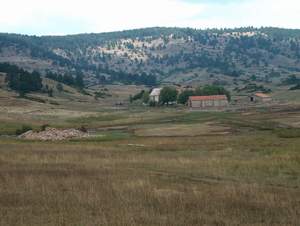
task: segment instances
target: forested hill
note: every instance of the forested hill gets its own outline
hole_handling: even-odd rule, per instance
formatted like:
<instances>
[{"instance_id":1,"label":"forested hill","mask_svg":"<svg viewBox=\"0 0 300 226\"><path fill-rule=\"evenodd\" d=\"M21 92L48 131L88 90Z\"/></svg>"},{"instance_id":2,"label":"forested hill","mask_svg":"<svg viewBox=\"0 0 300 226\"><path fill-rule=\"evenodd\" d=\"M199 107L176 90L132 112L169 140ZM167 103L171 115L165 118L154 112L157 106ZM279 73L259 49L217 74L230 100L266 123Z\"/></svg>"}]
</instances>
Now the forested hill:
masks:
<instances>
[{"instance_id":1,"label":"forested hill","mask_svg":"<svg viewBox=\"0 0 300 226\"><path fill-rule=\"evenodd\" d=\"M0 34L0 62L9 62L30 71L36 70L44 74L51 72L75 74L79 72L84 74L86 83L92 84L101 83L113 83L118 82L127 84L131 83L153 85L158 82L167 82L190 83L209 80L216 80L226 82L246 80L280 83L285 78L292 75L298 76L300 72L300 30L296 30L273 28L262 28L258 29L250 27L237 29L218 29L201 30L177 28L151 28L109 33L60 36L45 36L39 37L14 34Z\"/></svg>"}]
</instances>

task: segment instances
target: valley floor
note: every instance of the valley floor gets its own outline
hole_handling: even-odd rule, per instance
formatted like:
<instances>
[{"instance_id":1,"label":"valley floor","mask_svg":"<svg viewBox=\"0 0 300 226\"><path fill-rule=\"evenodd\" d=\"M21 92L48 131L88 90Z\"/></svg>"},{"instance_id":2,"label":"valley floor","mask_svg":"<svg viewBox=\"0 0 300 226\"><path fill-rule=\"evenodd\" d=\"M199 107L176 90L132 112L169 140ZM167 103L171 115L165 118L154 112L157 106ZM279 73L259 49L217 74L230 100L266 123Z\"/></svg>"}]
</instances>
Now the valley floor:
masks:
<instances>
[{"instance_id":1,"label":"valley floor","mask_svg":"<svg viewBox=\"0 0 300 226\"><path fill-rule=\"evenodd\" d=\"M12 136L1 136L0 141L0 225L54 225L105 225L109 226L118 225L138 226L143 225L167 225L171 226L198 225L300 225L300 109L297 105L279 109L253 109L247 112L228 113L224 112L190 112L186 109L164 108L100 109L94 112L94 106L81 111L74 109L51 109L54 113L36 110L21 114L11 108L5 110L3 105L0 114L0 134L10 135L22 124L28 124L36 129L43 124L64 128L78 128L84 125L95 137L87 139L56 142L24 141Z\"/></svg>"}]
</instances>

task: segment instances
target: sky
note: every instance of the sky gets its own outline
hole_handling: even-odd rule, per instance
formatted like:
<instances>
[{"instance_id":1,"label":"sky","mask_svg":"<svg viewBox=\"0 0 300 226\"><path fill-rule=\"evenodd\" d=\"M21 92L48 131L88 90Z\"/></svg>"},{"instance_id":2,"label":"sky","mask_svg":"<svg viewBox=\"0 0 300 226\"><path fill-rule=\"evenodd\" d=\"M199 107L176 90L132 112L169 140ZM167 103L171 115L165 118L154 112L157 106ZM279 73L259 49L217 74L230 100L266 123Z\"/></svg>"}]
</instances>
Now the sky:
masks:
<instances>
[{"instance_id":1,"label":"sky","mask_svg":"<svg viewBox=\"0 0 300 226\"><path fill-rule=\"evenodd\" d=\"M300 28L300 0L7 0L0 0L1 9L0 18L0 32L28 34L31 35L61 35L83 33L95 33L151 27L187 27L203 29L208 28L230 28L250 26L258 27L265 26L288 28Z\"/></svg>"}]
</instances>

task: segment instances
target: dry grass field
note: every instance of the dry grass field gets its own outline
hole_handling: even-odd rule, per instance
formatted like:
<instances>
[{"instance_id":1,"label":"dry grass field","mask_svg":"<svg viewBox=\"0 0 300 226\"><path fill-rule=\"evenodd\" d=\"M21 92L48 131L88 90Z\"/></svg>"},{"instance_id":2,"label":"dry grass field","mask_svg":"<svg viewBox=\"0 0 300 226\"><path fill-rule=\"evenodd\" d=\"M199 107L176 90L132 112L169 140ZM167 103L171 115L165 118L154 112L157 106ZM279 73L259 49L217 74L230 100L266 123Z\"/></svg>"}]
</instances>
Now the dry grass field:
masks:
<instances>
[{"instance_id":1,"label":"dry grass field","mask_svg":"<svg viewBox=\"0 0 300 226\"><path fill-rule=\"evenodd\" d=\"M299 108L279 109L258 109L242 113L228 113L190 112L184 109L168 108L101 109L94 111L95 106L86 106L82 112L74 108L51 109L58 114L45 114L49 109L23 114L15 112L8 114L3 108L0 112L1 134L12 134L15 129L26 123L34 127L38 127L45 123L58 127L76 128L83 125L96 135L90 139L55 142L24 141L12 136L4 136L0 138L0 225L37 226L43 225L50 226L90 226L94 225L121 226L136 226L147 225L151 226L234 225L288 225L295 226L300 224L300 135L299 124L300 112Z\"/></svg>"}]
</instances>

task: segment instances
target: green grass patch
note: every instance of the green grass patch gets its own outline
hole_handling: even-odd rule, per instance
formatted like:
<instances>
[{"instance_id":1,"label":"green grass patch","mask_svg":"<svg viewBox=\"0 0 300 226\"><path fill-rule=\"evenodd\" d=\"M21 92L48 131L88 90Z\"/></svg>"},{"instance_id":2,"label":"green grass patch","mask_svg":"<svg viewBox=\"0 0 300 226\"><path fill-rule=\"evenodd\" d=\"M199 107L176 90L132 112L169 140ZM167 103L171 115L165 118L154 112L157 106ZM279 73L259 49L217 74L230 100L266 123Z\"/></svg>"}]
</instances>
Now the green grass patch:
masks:
<instances>
[{"instance_id":1,"label":"green grass patch","mask_svg":"<svg viewBox=\"0 0 300 226\"><path fill-rule=\"evenodd\" d=\"M0 122L0 135L14 135L16 134L16 130L20 129L21 127L21 125L17 123L5 122Z\"/></svg>"},{"instance_id":2,"label":"green grass patch","mask_svg":"<svg viewBox=\"0 0 300 226\"><path fill-rule=\"evenodd\" d=\"M114 114L107 114L103 115L93 116L87 117L83 117L71 119L67 120L67 122L77 124L87 124L95 122L116 121L115 120L121 119L126 117L125 116Z\"/></svg>"},{"instance_id":3,"label":"green grass patch","mask_svg":"<svg viewBox=\"0 0 300 226\"><path fill-rule=\"evenodd\" d=\"M233 115L233 113L221 112L190 112L183 115L175 117L174 120L174 121L182 123L190 123L207 121L212 120L219 120L226 119L231 116Z\"/></svg>"},{"instance_id":4,"label":"green grass patch","mask_svg":"<svg viewBox=\"0 0 300 226\"><path fill-rule=\"evenodd\" d=\"M279 127L278 123L272 121L260 120L252 120L235 117L230 118L228 117L223 119L222 118L221 122L229 125L237 129L244 128L248 128L261 131L271 131Z\"/></svg>"},{"instance_id":5,"label":"green grass patch","mask_svg":"<svg viewBox=\"0 0 300 226\"><path fill-rule=\"evenodd\" d=\"M0 135L5 136L9 136L20 135L30 130L39 130L40 128L41 127L30 125L32 124L25 124L10 122L0 122Z\"/></svg>"},{"instance_id":6,"label":"green grass patch","mask_svg":"<svg viewBox=\"0 0 300 226\"><path fill-rule=\"evenodd\" d=\"M111 131L109 132L105 132L97 134L96 135L89 138L83 139L73 139L72 142L100 142L115 141L128 139L132 137L133 135L130 133L126 131Z\"/></svg>"},{"instance_id":7,"label":"green grass patch","mask_svg":"<svg viewBox=\"0 0 300 226\"><path fill-rule=\"evenodd\" d=\"M276 129L275 132L276 133L278 137L283 138L300 138L300 128L289 128L285 129L281 128L283 129Z\"/></svg>"}]
</instances>

